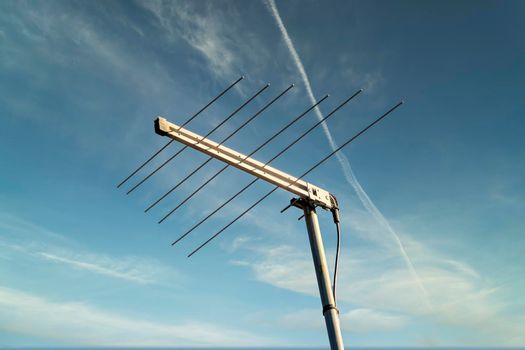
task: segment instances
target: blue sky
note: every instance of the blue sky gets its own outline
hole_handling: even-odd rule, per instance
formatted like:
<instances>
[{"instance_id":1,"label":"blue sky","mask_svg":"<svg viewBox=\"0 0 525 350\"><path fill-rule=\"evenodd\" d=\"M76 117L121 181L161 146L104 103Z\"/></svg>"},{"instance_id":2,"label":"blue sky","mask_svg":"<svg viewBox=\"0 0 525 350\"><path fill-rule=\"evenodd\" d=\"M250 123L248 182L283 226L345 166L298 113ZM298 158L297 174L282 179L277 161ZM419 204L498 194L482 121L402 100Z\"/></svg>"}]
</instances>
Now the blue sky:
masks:
<instances>
[{"instance_id":1,"label":"blue sky","mask_svg":"<svg viewBox=\"0 0 525 350\"><path fill-rule=\"evenodd\" d=\"M358 88L365 92L330 119L325 130L318 129L273 164L297 176L332 149L330 143L340 144L399 100L407 101L398 111L305 179L334 193L342 206L343 233L338 298L346 346L525 346L524 235L525 160L523 155L525 56L524 2L401 1L395 2L153 2L4 1L0 3L0 197L0 346L35 345L288 346L327 346L327 342L305 229L297 210L279 214L291 196L281 190L189 260L186 254L272 187L259 182L175 248L169 243L251 178L231 168L161 226L156 221L222 165L215 161L146 215L143 209L206 158L189 150L128 197L116 184L167 140L153 133L153 120L158 114L180 124L243 73L247 78L187 127L203 135L264 84L272 84L260 97L210 137L219 141L288 85L295 82L294 89L226 144L246 154L310 105L311 98L331 94L317 115L312 113L253 157L265 161ZM334 258L335 234L330 214L319 212L330 267ZM159 164L180 146L174 145L154 164Z\"/></svg>"}]
</instances>

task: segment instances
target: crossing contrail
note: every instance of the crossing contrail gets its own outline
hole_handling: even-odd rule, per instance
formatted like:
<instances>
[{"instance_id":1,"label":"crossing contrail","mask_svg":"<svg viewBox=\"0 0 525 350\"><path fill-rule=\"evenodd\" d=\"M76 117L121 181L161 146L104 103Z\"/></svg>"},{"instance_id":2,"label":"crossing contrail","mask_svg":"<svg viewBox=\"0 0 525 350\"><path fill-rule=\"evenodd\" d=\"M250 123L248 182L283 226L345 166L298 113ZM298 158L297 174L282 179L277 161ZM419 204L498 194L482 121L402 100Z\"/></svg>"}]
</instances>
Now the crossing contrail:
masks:
<instances>
[{"instance_id":1,"label":"crossing contrail","mask_svg":"<svg viewBox=\"0 0 525 350\"><path fill-rule=\"evenodd\" d=\"M347 181L354 189L366 210L375 218L377 222L389 232L397 245L400 253L424 297L427 305L429 305L427 292L412 262L407 253L401 240L388 221L372 201L357 179L346 156L341 152L337 152L335 155L343 171L344 176ZM285 27L274 0L267 0L266 4L272 16L275 20L285 43L299 72L299 74L305 86L309 100L313 103L316 103L310 82L301 60ZM336 150L337 146L326 123L323 121L322 126L323 130L332 150ZM315 114L319 120L324 119L319 107L315 107Z\"/></svg>"}]
</instances>

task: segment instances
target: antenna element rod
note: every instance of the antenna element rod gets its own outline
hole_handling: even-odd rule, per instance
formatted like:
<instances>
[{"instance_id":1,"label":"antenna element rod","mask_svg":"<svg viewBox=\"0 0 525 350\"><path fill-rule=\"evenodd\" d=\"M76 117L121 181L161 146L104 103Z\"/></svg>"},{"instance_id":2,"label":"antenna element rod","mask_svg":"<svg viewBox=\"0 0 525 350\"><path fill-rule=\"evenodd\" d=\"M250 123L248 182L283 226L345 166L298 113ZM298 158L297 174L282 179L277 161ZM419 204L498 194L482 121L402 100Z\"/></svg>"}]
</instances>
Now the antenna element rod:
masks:
<instances>
[{"instance_id":1,"label":"antenna element rod","mask_svg":"<svg viewBox=\"0 0 525 350\"><path fill-rule=\"evenodd\" d=\"M241 162L250 157L274 139L304 116L311 110L317 106L327 98L330 96L326 95L314 105L301 114L286 125L262 144L244 158ZM159 223L163 221L174 212L184 204L202 189L230 166L230 164L227 164L211 177L207 180L193 192L181 202L160 221ZM270 162L268 162L264 165L266 165Z\"/></svg>"},{"instance_id":2,"label":"antenna element rod","mask_svg":"<svg viewBox=\"0 0 525 350\"><path fill-rule=\"evenodd\" d=\"M244 76L241 76L234 82L228 87L197 112L190 118L180 126L181 128L186 125L217 100L221 97L243 79L244 79ZM117 188L119 188L139 171L159 154L175 140L172 139L162 147L134 171L119 184L118 183Z\"/></svg>"},{"instance_id":3,"label":"antenna element rod","mask_svg":"<svg viewBox=\"0 0 525 350\"><path fill-rule=\"evenodd\" d=\"M367 126L332 152L322 159L300 176L299 176L295 182L301 179L319 166L332 156L350 143L384 118L404 103L403 100L396 105L390 109ZM207 244L239 219L269 196L280 187L276 186L239 215L233 220L221 229L189 254L188 257L190 257L205 246Z\"/></svg>"},{"instance_id":4,"label":"antenna element rod","mask_svg":"<svg viewBox=\"0 0 525 350\"><path fill-rule=\"evenodd\" d=\"M329 113L329 114L319 121L281 151L270 160L263 166L265 166L277 158L281 155L318 126L325 121L337 111L360 93L363 91L360 89ZM171 244L174 245L204 222L238 196L260 179L256 178L223 203L206 217L198 223ZM305 114L319 105L325 98L315 104L303 113ZM165 218L159 222L160 224Z\"/></svg>"},{"instance_id":5,"label":"antenna element rod","mask_svg":"<svg viewBox=\"0 0 525 350\"><path fill-rule=\"evenodd\" d=\"M212 133L234 116L237 113L254 99L266 89L268 88L270 84L267 84L262 88L249 99L240 106L225 119L215 127L207 134L200 140L207 138L211 133ZM128 195L158 171L168 163L176 157L185 150L189 146L185 146L177 152L148 175L139 182L127 192Z\"/></svg>"},{"instance_id":6,"label":"antenna element rod","mask_svg":"<svg viewBox=\"0 0 525 350\"><path fill-rule=\"evenodd\" d=\"M232 137L239 131L258 116L275 102L294 87L294 84L291 84L290 86L274 98L263 107L259 110L242 124L228 136L219 143L219 146L224 143ZM167 192L158 199L144 211L147 212L161 201L181 185L190 178L208 163L214 158L210 157L184 178L180 181Z\"/></svg>"}]
</instances>

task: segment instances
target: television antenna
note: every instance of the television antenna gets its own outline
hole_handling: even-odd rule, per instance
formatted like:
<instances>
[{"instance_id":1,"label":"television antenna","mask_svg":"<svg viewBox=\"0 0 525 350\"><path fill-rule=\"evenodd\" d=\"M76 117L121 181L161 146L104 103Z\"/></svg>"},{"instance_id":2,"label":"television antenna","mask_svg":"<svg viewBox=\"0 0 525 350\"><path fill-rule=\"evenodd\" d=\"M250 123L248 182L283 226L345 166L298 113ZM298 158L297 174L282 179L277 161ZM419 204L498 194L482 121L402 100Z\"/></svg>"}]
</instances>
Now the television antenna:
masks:
<instances>
[{"instance_id":1,"label":"television antenna","mask_svg":"<svg viewBox=\"0 0 525 350\"><path fill-rule=\"evenodd\" d=\"M339 207L336 197L326 190L302 179L391 113L401 105L403 101L396 104L356 134L316 163L298 177L293 176L268 164L278 158L361 93L361 89L346 99L324 117L304 132L267 162L259 161L251 157L257 152L327 99L326 95L292 120L250 153L246 155L225 146L224 143L260 115L274 103L294 87L293 84L268 102L219 143L207 138L267 89L270 84L265 85L236 109L204 136L192 132L184 127L245 78L241 76L196 113L181 125L175 124L160 116L155 119L154 124L155 131L159 136L169 137L169 141L121 182L117 187L122 186L175 141L184 145L178 151L128 190L127 194L131 193L185 150L191 148L208 156L208 159L196 168L147 208L145 212L150 210L211 161L216 159L226 164L221 169L209 178L188 196L157 222L160 224L230 166L252 175L254 179L179 237L172 244L174 246L256 182L262 180L274 185L274 188L261 197L235 218L191 252L187 257L191 257L278 189L283 189L295 196L281 213L292 207L299 208L304 214L298 219L305 219L320 296L323 308L322 313L324 317L331 350L344 350L339 321L339 313L336 302L336 286L341 237ZM334 270L333 284L331 284L316 208L331 211L337 234L337 243Z\"/></svg>"}]
</instances>

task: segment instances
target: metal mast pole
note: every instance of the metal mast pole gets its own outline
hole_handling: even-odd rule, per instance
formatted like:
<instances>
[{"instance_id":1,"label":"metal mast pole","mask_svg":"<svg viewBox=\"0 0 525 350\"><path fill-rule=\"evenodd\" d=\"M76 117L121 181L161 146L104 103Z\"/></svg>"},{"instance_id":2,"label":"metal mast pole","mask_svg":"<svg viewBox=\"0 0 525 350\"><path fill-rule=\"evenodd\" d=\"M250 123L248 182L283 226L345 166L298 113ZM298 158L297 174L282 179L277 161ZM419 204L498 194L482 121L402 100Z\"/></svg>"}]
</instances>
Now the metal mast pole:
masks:
<instances>
[{"instance_id":1,"label":"metal mast pole","mask_svg":"<svg viewBox=\"0 0 525 350\"><path fill-rule=\"evenodd\" d=\"M308 201L302 199L297 201L294 205L302 207L304 213L316 275L323 309L323 313L328 334L331 350L344 350L344 346L340 328L339 316L339 312L336 306L330 281L330 276L326 260L323 242L320 230L317 216L314 205Z\"/></svg>"}]
</instances>

